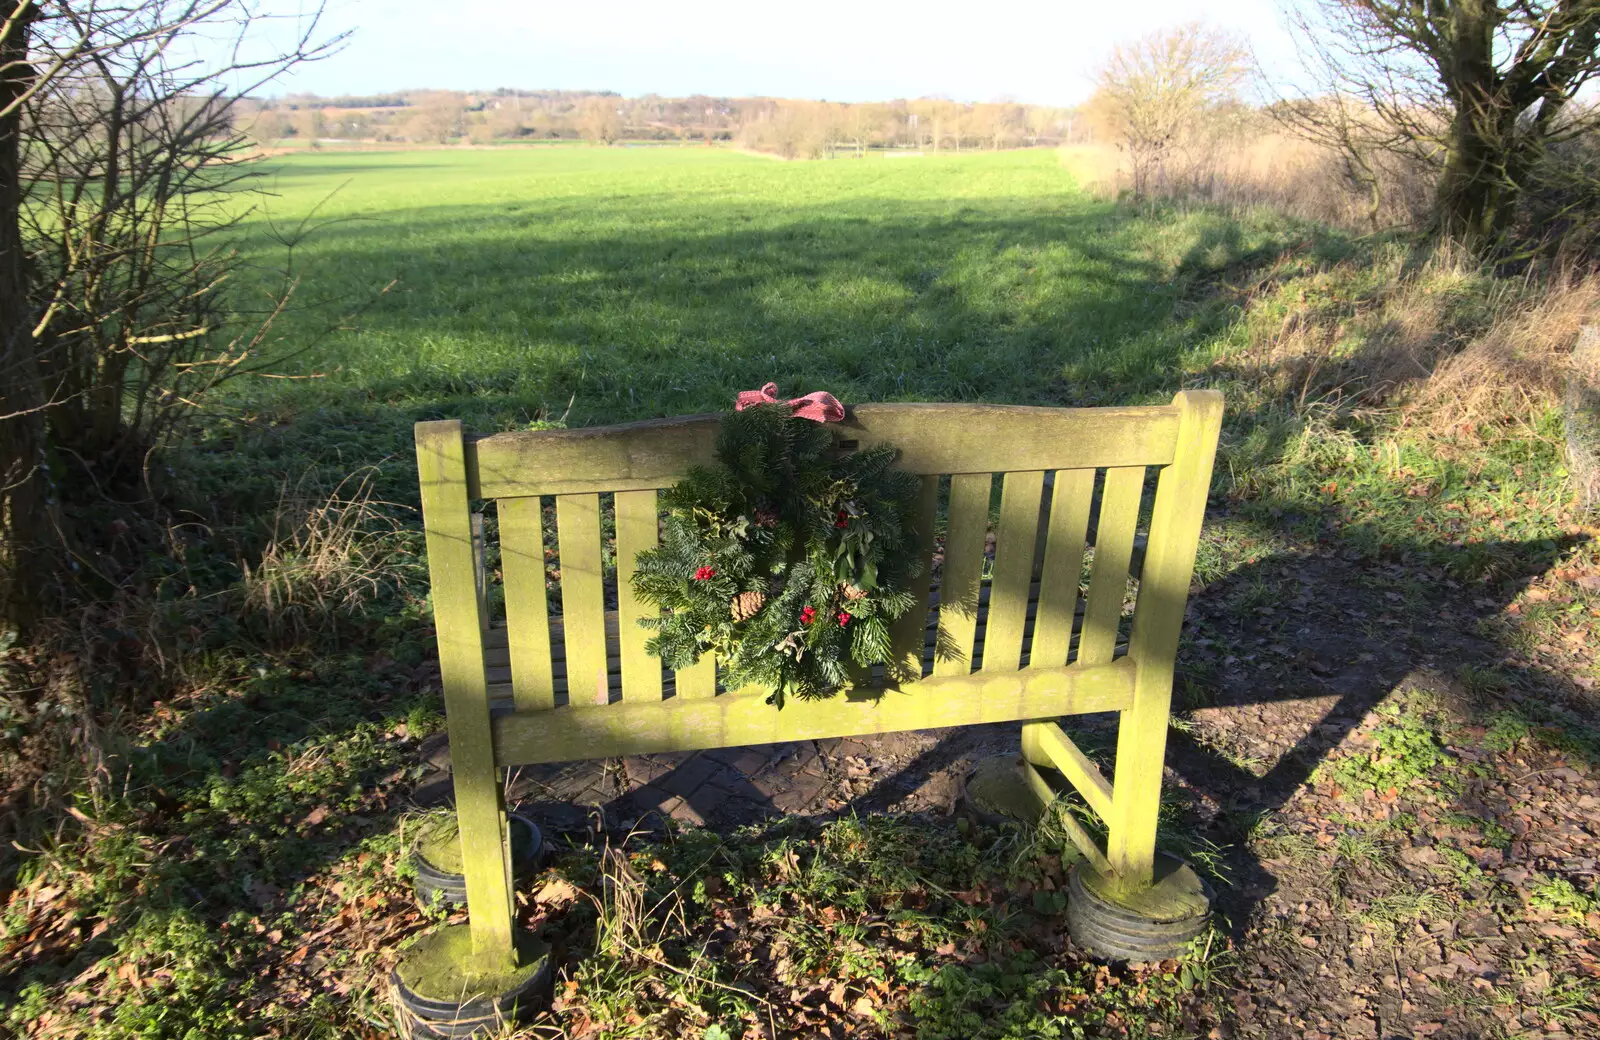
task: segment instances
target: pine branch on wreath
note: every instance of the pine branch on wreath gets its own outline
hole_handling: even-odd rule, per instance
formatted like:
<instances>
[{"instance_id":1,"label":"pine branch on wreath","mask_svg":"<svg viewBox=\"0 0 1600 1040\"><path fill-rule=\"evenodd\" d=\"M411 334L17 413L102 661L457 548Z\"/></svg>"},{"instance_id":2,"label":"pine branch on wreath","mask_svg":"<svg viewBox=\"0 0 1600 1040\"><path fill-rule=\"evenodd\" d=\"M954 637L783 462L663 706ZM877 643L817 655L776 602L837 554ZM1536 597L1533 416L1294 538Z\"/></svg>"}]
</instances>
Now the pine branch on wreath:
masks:
<instances>
[{"instance_id":1,"label":"pine branch on wreath","mask_svg":"<svg viewBox=\"0 0 1600 1040\"><path fill-rule=\"evenodd\" d=\"M842 454L819 413L835 419L844 411L831 396L817 394L786 404L775 402L771 383L764 391L741 394L740 409L723 418L713 466L697 467L661 497L667 513L659 546L638 554L633 584L638 594L663 612L640 623L655 631L646 646L670 668L683 670L711 652L722 662L726 687L763 686L773 691L768 701L781 708L787 697L827 697L847 685L849 666L892 665L889 625L916 606L908 584L921 570L914 520L919 478L893 468L897 450L886 445Z\"/></svg>"}]
</instances>

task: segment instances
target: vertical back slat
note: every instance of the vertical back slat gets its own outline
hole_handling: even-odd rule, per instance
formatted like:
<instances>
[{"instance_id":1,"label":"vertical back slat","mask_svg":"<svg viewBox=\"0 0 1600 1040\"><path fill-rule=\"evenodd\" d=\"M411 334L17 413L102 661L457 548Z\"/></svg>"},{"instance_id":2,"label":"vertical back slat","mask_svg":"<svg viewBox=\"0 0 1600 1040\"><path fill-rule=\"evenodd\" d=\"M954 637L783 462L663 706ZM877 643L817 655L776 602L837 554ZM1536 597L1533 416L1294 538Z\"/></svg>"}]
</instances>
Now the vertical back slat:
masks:
<instances>
[{"instance_id":1,"label":"vertical back slat","mask_svg":"<svg viewBox=\"0 0 1600 1040\"><path fill-rule=\"evenodd\" d=\"M952 477L942 575L934 669L935 676L969 674L972 667L992 479L992 473L958 474Z\"/></svg>"},{"instance_id":2,"label":"vertical back slat","mask_svg":"<svg viewBox=\"0 0 1600 1040\"><path fill-rule=\"evenodd\" d=\"M480 512L473 512L471 518L471 525L477 594L481 627L482 631L487 632L490 627L490 618L488 610L488 581L485 563L485 536L484 515Z\"/></svg>"},{"instance_id":3,"label":"vertical back slat","mask_svg":"<svg viewBox=\"0 0 1600 1040\"><path fill-rule=\"evenodd\" d=\"M605 703L609 698L604 607L602 550L600 531L600 504L598 494L557 495L556 502L569 703L578 704Z\"/></svg>"},{"instance_id":4,"label":"vertical back slat","mask_svg":"<svg viewBox=\"0 0 1600 1040\"><path fill-rule=\"evenodd\" d=\"M1004 475L999 521L996 531L996 547L982 663L985 671L1013 671L1019 668L1028 609L1031 577L1044 475L1042 471L1008 473Z\"/></svg>"},{"instance_id":5,"label":"vertical back slat","mask_svg":"<svg viewBox=\"0 0 1600 1040\"><path fill-rule=\"evenodd\" d=\"M675 696L692 698L716 696L716 670L714 658L708 653L692 668L675 671Z\"/></svg>"},{"instance_id":6,"label":"vertical back slat","mask_svg":"<svg viewBox=\"0 0 1600 1040\"><path fill-rule=\"evenodd\" d=\"M1067 664L1077 603L1088 521L1092 505L1095 471L1090 469L1056 471L1048 527L1040 575L1040 595L1030 654L1030 667L1060 667Z\"/></svg>"},{"instance_id":7,"label":"vertical back slat","mask_svg":"<svg viewBox=\"0 0 1600 1040\"><path fill-rule=\"evenodd\" d=\"M659 700L662 696L662 670L660 661L644 648L651 633L638 623L641 618L659 614L656 609L636 595L632 586L636 555L641 551L655 547L658 542L657 492L651 491L617 492L615 499L618 600L618 621L623 699Z\"/></svg>"},{"instance_id":8,"label":"vertical back slat","mask_svg":"<svg viewBox=\"0 0 1600 1040\"><path fill-rule=\"evenodd\" d=\"M899 674L892 677L901 681L920 679L922 672L922 664L926 643L929 600L939 480L937 476L923 476L916 505L917 513L913 522L920 550L921 573L910 581L909 590L915 599L915 605L892 626L891 637Z\"/></svg>"},{"instance_id":9,"label":"vertical back slat","mask_svg":"<svg viewBox=\"0 0 1600 1040\"><path fill-rule=\"evenodd\" d=\"M1127 580L1145 475L1145 467L1119 467L1106 470L1098 521L1090 586L1076 663L1087 666L1106 664L1112 660L1127 589Z\"/></svg>"},{"instance_id":10,"label":"vertical back slat","mask_svg":"<svg viewBox=\"0 0 1600 1040\"><path fill-rule=\"evenodd\" d=\"M501 559L514 704L516 711L547 709L555 705L541 501L534 497L498 500Z\"/></svg>"}]
</instances>

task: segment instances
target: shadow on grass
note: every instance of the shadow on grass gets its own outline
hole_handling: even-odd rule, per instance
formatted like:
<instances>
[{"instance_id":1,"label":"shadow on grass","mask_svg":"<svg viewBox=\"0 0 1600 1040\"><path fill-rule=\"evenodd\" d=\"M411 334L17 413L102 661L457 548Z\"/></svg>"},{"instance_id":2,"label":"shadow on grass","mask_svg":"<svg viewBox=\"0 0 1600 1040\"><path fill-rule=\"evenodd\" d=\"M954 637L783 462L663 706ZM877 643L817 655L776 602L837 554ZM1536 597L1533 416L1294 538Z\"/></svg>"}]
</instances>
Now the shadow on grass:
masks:
<instances>
[{"instance_id":1,"label":"shadow on grass","mask_svg":"<svg viewBox=\"0 0 1600 1040\"><path fill-rule=\"evenodd\" d=\"M724 206L707 210L706 221L660 225L651 207L640 207L637 231L617 221L565 238L541 230L542 213L510 217L489 207L439 206L405 218L404 235L425 249L395 249L393 226L368 223L330 227L307 250L308 271L371 272L374 279L400 278L394 301L365 315L360 340L340 343L318 366L348 366L325 385L296 388L309 404L373 402L473 420L503 405L563 414L579 425L706 411L771 378L787 386L826 387L847 401L927 399L1083 404L1128 400L1167 389L1194 333L1168 323L1179 288L1114 212L1085 204L1067 212L1021 213L1001 199L970 207L886 198L865 215L834 207L791 207L747 227Z\"/></svg>"}]
</instances>

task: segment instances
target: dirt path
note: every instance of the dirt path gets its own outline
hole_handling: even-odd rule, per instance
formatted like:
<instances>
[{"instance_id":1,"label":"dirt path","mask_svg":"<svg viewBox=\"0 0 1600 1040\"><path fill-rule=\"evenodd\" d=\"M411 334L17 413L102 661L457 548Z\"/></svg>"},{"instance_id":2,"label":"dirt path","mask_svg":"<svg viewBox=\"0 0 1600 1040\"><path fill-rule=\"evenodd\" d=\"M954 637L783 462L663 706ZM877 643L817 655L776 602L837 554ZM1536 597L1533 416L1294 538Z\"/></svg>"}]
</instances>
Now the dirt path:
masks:
<instances>
[{"instance_id":1,"label":"dirt path","mask_svg":"<svg viewBox=\"0 0 1600 1040\"><path fill-rule=\"evenodd\" d=\"M1322 555L1278 557L1250 566L1197 598L1186 672L1205 676L1215 705L1192 711L1167 760L1209 837L1228 846L1229 884L1220 887L1223 910L1232 921L1239 965L1231 1019L1216 1035L1248 1037L1571 1037L1600 1035L1600 920L1593 897L1600 846L1600 781L1586 737L1553 712L1574 690L1559 672L1540 668L1496 637L1497 622L1527 589L1527 580L1460 582L1427 567L1361 562Z\"/></svg>"}]
</instances>

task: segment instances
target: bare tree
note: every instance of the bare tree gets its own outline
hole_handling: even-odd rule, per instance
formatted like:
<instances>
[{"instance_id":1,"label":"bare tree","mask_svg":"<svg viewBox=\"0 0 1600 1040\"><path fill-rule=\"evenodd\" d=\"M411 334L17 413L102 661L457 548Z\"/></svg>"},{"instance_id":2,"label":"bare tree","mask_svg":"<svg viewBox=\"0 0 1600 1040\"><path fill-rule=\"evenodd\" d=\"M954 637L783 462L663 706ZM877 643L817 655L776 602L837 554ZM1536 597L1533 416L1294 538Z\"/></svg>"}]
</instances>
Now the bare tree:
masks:
<instances>
[{"instance_id":1,"label":"bare tree","mask_svg":"<svg viewBox=\"0 0 1600 1040\"><path fill-rule=\"evenodd\" d=\"M260 147L269 147L284 137L287 127L282 115L277 109L268 107L261 107L236 119L236 125L243 134Z\"/></svg>"},{"instance_id":2,"label":"bare tree","mask_svg":"<svg viewBox=\"0 0 1600 1040\"><path fill-rule=\"evenodd\" d=\"M411 112L406 123L407 134L413 141L443 144L460 135L465 129L465 102L460 94L448 91L432 91L422 96L419 103Z\"/></svg>"},{"instance_id":3,"label":"bare tree","mask_svg":"<svg viewBox=\"0 0 1600 1040\"><path fill-rule=\"evenodd\" d=\"M1478 251L1492 251L1502 245L1519 201L1551 147L1597 128L1595 112L1579 112L1571 102L1600 69L1600 0L1320 0L1316 6L1293 13L1312 78L1311 89L1283 110L1302 131L1347 153L1356 178L1378 192L1371 156L1382 153L1431 168L1437 177L1431 216L1436 231Z\"/></svg>"},{"instance_id":4,"label":"bare tree","mask_svg":"<svg viewBox=\"0 0 1600 1040\"><path fill-rule=\"evenodd\" d=\"M1131 43L1117 46L1100 70L1094 104L1117 133L1129 157L1135 192L1145 192L1162 173L1165 163L1190 130L1209 112L1235 99L1250 70L1248 50L1232 36L1197 22L1153 33Z\"/></svg>"},{"instance_id":5,"label":"bare tree","mask_svg":"<svg viewBox=\"0 0 1600 1040\"><path fill-rule=\"evenodd\" d=\"M618 102L616 98L596 97L584 102L578 117L578 129L585 139L607 145L617 140L621 133L622 123L618 110Z\"/></svg>"},{"instance_id":6,"label":"bare tree","mask_svg":"<svg viewBox=\"0 0 1600 1040\"><path fill-rule=\"evenodd\" d=\"M858 103L846 106L844 114L844 132L846 139L851 141L858 156L864 156L872 141L874 135L881 133L891 114L885 105L869 103Z\"/></svg>"},{"instance_id":7,"label":"bare tree","mask_svg":"<svg viewBox=\"0 0 1600 1040\"><path fill-rule=\"evenodd\" d=\"M284 296L269 303L265 315L241 313L222 289L240 262L225 237L242 209L230 200L250 184L251 168L231 111L236 100L298 62L326 54L338 39L317 43L317 17L307 17L286 49L261 58L246 57L256 13L248 0L133 0L119 5L89 0L6 0L0 32L0 483L0 629L24 629L34 619L72 549L50 509L74 484L137 480L145 454L173 432L179 416L205 391L246 368ZM63 478L63 465L81 466L92 480ZM202 39L212 60L191 57Z\"/></svg>"}]
</instances>

